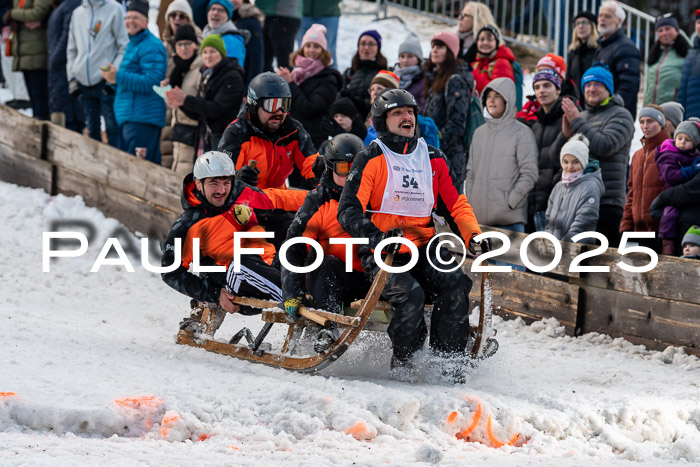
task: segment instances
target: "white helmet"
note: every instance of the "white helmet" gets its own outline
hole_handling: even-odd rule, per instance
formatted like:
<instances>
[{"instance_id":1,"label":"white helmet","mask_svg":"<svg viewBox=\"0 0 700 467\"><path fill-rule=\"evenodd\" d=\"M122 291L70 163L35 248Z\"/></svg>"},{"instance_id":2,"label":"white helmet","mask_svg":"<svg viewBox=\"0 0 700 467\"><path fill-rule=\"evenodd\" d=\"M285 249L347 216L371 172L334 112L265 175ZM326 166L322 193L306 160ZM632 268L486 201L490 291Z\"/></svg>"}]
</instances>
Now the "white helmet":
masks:
<instances>
[{"instance_id":1,"label":"white helmet","mask_svg":"<svg viewBox=\"0 0 700 467\"><path fill-rule=\"evenodd\" d=\"M233 176L235 173L235 167L230 157L224 153L217 151L209 151L198 157L194 165L193 174L196 179L202 180L206 178Z\"/></svg>"}]
</instances>

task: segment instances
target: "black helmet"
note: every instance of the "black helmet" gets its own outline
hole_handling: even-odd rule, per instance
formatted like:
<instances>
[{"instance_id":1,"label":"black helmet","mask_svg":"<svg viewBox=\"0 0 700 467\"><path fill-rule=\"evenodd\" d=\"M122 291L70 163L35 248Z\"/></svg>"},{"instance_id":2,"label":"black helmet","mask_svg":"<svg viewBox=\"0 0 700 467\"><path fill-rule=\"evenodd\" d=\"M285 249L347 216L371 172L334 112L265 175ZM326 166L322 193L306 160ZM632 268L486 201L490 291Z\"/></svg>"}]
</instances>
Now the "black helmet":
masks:
<instances>
[{"instance_id":1,"label":"black helmet","mask_svg":"<svg viewBox=\"0 0 700 467\"><path fill-rule=\"evenodd\" d=\"M377 132L387 131L386 122L386 113L390 110L394 108L409 106L413 108L417 119L418 105L413 95L409 92L403 89L388 89L381 92L375 99L372 105L371 111L372 123Z\"/></svg>"},{"instance_id":2,"label":"black helmet","mask_svg":"<svg viewBox=\"0 0 700 467\"><path fill-rule=\"evenodd\" d=\"M261 107L268 112L274 112L281 107L284 112L288 112L291 106L291 99L292 95L288 83L280 76L272 72L264 72L254 77L249 84L247 96L247 103L255 108Z\"/></svg>"},{"instance_id":3,"label":"black helmet","mask_svg":"<svg viewBox=\"0 0 700 467\"><path fill-rule=\"evenodd\" d=\"M356 154L365 149L365 145L361 139L355 135L348 133L344 133L336 136L329 142L325 150L324 158L327 160L327 166L337 174L342 176L348 174L353 160Z\"/></svg>"}]
</instances>

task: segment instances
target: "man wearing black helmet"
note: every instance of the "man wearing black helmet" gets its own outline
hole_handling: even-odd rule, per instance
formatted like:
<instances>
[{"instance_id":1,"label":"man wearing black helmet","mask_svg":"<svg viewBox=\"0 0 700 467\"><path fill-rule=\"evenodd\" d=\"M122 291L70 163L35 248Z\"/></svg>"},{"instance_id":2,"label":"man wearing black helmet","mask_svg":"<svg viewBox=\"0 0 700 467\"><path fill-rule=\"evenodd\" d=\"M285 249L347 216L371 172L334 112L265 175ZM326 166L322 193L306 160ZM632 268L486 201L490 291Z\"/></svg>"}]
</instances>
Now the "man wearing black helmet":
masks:
<instances>
[{"instance_id":1,"label":"man wearing black helmet","mask_svg":"<svg viewBox=\"0 0 700 467\"><path fill-rule=\"evenodd\" d=\"M237 177L250 185L266 188L281 188L286 186L286 181L295 168L307 179L314 178L313 165L318 155L308 134L301 124L288 115L291 105L291 93L288 83L276 73L266 72L254 77L248 88L247 103L236 119L227 127L219 144L219 150L228 154L234 162L237 172ZM247 163L254 159L258 165L252 169Z\"/></svg>"},{"instance_id":2,"label":"man wearing black helmet","mask_svg":"<svg viewBox=\"0 0 700 467\"><path fill-rule=\"evenodd\" d=\"M475 255L477 245L483 253L491 247L487 239L477 244L472 238L482 232L461 187L456 184L444 154L416 136L417 103L411 94L401 89L386 90L376 98L371 109L372 120L379 137L355 157L339 202L338 219L341 226L354 237L369 238L369 244L358 248L364 271L373 277L380 271L371 251L385 237L402 236L413 242L419 252L417 264L407 272L390 274L382 296L392 304L392 319L388 331L393 347L391 368L410 371L412 354L421 349L428 332L423 315L426 297L432 298L434 309L431 320L430 348L449 362L442 371L454 381L463 381L462 372L451 361L465 356L469 334L468 299L472 281L458 268L450 272L438 270L434 266L451 260L451 254L444 249L436 251L436 241L427 247L435 232L432 216L434 212L446 219L454 231L459 234ZM394 257L394 266L406 265L412 257L407 247L403 244Z\"/></svg>"},{"instance_id":3,"label":"man wearing black helmet","mask_svg":"<svg viewBox=\"0 0 700 467\"><path fill-rule=\"evenodd\" d=\"M311 293L314 307L335 313L342 313L343 307L356 299L364 297L370 285L364 274L357 252L357 246L353 246L350 257L345 245L330 243L333 238L352 238L340 225L337 220L338 203L342 190L356 154L365 148L361 139L353 134L345 133L335 136L328 144L324 156L326 168L317 187L306 195L304 203L298 211L287 233L287 240L302 236L318 241L324 252L323 262L311 273L303 274L283 269L282 280L282 288L285 310L296 319L306 291ZM334 323L320 330L314 345L315 352L322 352L330 347L338 336L338 331ZM290 247L287 252L287 260L295 267L305 266L308 254L315 254L305 243L299 243ZM346 262L352 267L351 273L346 270Z\"/></svg>"}]
</instances>

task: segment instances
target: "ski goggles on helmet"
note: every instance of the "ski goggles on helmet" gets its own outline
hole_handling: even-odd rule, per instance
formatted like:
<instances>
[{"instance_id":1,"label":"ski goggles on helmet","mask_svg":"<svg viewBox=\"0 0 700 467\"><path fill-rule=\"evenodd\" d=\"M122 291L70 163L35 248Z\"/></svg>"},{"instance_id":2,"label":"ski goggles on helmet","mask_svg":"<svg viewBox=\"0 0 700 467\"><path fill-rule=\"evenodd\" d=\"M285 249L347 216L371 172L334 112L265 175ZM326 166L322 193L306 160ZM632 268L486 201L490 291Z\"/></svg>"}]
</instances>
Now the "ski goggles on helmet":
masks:
<instances>
[{"instance_id":1,"label":"ski goggles on helmet","mask_svg":"<svg viewBox=\"0 0 700 467\"><path fill-rule=\"evenodd\" d=\"M352 165L352 161L328 161L328 163L332 169L334 173L340 176L345 176L349 174Z\"/></svg>"},{"instance_id":2,"label":"ski goggles on helmet","mask_svg":"<svg viewBox=\"0 0 700 467\"><path fill-rule=\"evenodd\" d=\"M260 105L263 110L269 113L274 113L281 109L284 113L289 112L291 105L291 98L286 97L284 98L267 98L263 99L261 105Z\"/></svg>"}]
</instances>

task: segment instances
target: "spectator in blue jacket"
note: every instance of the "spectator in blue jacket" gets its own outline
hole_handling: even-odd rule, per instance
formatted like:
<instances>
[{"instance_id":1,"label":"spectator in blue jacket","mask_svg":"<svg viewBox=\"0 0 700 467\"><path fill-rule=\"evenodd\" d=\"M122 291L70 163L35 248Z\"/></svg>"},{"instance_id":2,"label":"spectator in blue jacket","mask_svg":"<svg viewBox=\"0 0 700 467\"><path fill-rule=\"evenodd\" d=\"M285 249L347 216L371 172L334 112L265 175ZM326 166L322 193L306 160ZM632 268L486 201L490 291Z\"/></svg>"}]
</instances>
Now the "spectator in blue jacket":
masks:
<instances>
[{"instance_id":1,"label":"spectator in blue jacket","mask_svg":"<svg viewBox=\"0 0 700 467\"><path fill-rule=\"evenodd\" d=\"M697 89L700 89L700 8L695 11L695 30L696 34L693 47L686 57L682 70L681 83L678 96L678 102L685 107L685 118L696 117L700 117L700 94Z\"/></svg>"},{"instance_id":2,"label":"spectator in blue jacket","mask_svg":"<svg viewBox=\"0 0 700 467\"><path fill-rule=\"evenodd\" d=\"M66 70L70 93L74 96L80 96L86 125L91 138L101 141L101 117L104 118L108 141L111 146L120 147L119 127L114 114L114 89L106 84L101 74L100 67L110 64L119 69L128 41L128 37L124 22L124 15L119 3L109 0L82 0L82 5L75 9L71 17L66 55Z\"/></svg>"},{"instance_id":3,"label":"spectator in blue jacket","mask_svg":"<svg viewBox=\"0 0 700 467\"><path fill-rule=\"evenodd\" d=\"M234 58L238 60L238 64L243 68L246 58L246 45L250 38L250 32L246 30L240 30L233 24L233 4L228 0L210 0L207 9L207 18L208 22L203 31L203 37L205 38L213 34L218 34L222 36L228 57Z\"/></svg>"},{"instance_id":4,"label":"spectator in blue jacket","mask_svg":"<svg viewBox=\"0 0 700 467\"><path fill-rule=\"evenodd\" d=\"M108 82L116 85L116 94L114 104L115 115L121 131L122 149L132 154L136 154L136 148L146 148L145 159L157 164L161 164L161 155L159 146L161 129L165 124L165 101L153 91L153 86L158 86L166 76L167 58L165 48L160 40L148 30L148 4L142 0L132 0L127 9L125 24L129 40L121 65L118 70L110 63L108 71L102 71L103 78Z\"/></svg>"},{"instance_id":5,"label":"spectator in blue jacket","mask_svg":"<svg viewBox=\"0 0 700 467\"><path fill-rule=\"evenodd\" d=\"M81 132L84 127L83 115L79 99L70 95L66 71L68 38L70 30L70 24L73 12L81 4L81 0L62 0L50 15L47 27L49 107L53 123L61 123L71 130Z\"/></svg>"}]
</instances>

